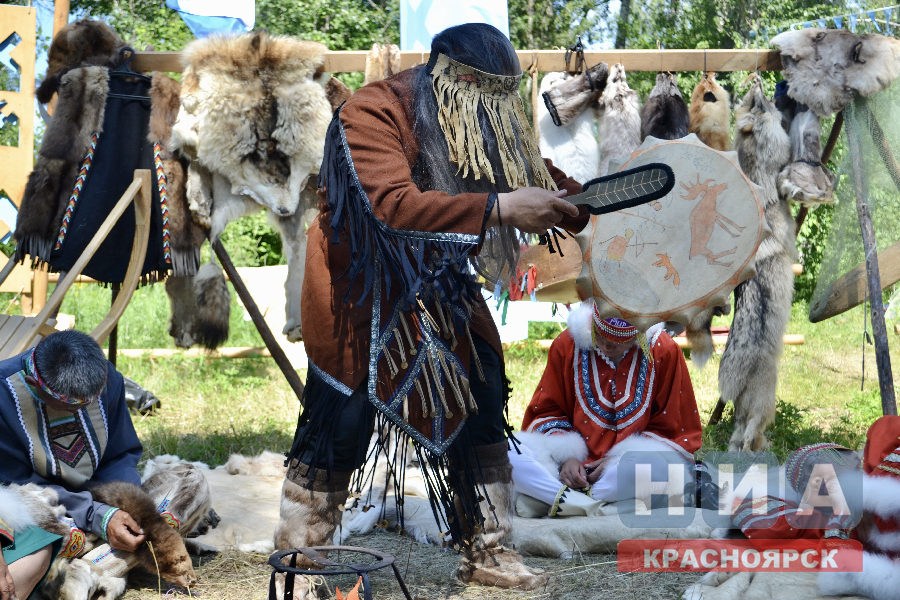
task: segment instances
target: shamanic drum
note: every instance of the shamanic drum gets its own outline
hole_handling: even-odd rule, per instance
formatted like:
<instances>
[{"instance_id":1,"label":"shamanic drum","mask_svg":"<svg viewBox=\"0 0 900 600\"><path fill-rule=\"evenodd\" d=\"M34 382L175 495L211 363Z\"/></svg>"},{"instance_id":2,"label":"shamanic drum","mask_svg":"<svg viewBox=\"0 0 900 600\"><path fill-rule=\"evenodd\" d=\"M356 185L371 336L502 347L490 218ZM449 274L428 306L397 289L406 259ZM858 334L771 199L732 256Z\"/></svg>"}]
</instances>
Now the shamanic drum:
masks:
<instances>
[{"instance_id":1,"label":"shamanic drum","mask_svg":"<svg viewBox=\"0 0 900 600\"><path fill-rule=\"evenodd\" d=\"M651 163L662 163L671 167L675 174L676 185L667 195L651 203L592 217L589 225L576 237L584 258L577 282L581 298L593 296L602 317L621 317L644 331L655 323L674 320L686 324L699 312L709 307L724 305L731 291L741 282L755 275L755 255L760 244L770 233L759 197L762 190L741 171L736 152L722 152L711 149L693 134L677 140L665 141L650 137L622 164L610 166L617 171L629 170Z\"/></svg>"}]
</instances>

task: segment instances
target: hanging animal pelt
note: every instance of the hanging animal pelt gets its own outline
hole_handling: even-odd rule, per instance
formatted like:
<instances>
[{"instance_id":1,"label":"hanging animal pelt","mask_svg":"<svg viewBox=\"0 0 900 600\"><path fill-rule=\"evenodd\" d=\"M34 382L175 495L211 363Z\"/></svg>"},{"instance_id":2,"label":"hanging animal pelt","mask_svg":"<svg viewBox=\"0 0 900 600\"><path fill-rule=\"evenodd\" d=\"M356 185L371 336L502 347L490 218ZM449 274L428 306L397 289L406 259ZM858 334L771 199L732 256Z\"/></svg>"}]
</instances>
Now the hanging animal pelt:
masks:
<instances>
[{"instance_id":1,"label":"hanging animal pelt","mask_svg":"<svg viewBox=\"0 0 900 600\"><path fill-rule=\"evenodd\" d=\"M364 79L364 85L390 77L400 72L400 50L398 46L393 44L381 44L376 41L367 55Z\"/></svg>"},{"instance_id":2,"label":"hanging animal pelt","mask_svg":"<svg viewBox=\"0 0 900 600\"><path fill-rule=\"evenodd\" d=\"M773 234L761 243L756 256L757 275L735 288L735 315L719 370L720 401L733 401L735 406L735 428L729 444L729 450L757 451L766 448L765 429L775 416L777 380L784 333L790 314L794 283L792 264L798 258L795 240L795 226L786 200L778 196L777 175L790 162L790 141L781 123L781 116L774 103L765 96L762 80L757 77L735 112L735 146L741 168L750 179L762 187L766 221Z\"/></svg>"},{"instance_id":3,"label":"hanging animal pelt","mask_svg":"<svg viewBox=\"0 0 900 600\"><path fill-rule=\"evenodd\" d=\"M315 71L324 62L325 45L272 35L262 31L238 36L212 37L193 42L182 52L185 63L180 111L172 130L170 149L188 162L186 197L196 223L209 228L209 238L215 241L230 221L264 209L281 231L288 262L286 335L290 341L300 341L300 292L302 285L305 251L309 196L306 187L315 180L323 155L325 134L333 109L349 97L349 90L336 80L317 77ZM204 345L227 339L227 331L209 327L203 335L203 323L228 324L227 314L204 314L203 302L197 302L198 318L190 321L173 317L169 330L178 342L205 340ZM209 309L226 310L218 276L204 280L204 289L211 288ZM170 297L174 312L186 297L183 293ZM199 288L195 283L172 286L182 292Z\"/></svg>"},{"instance_id":4,"label":"hanging animal pelt","mask_svg":"<svg viewBox=\"0 0 900 600\"><path fill-rule=\"evenodd\" d=\"M843 109L851 102L856 94L868 96L887 88L900 72L900 39L871 34L855 34L843 29L806 28L784 32L772 38L771 44L780 49L783 68L783 75L789 84L788 95L798 102L807 106L817 116L826 118Z\"/></svg>"},{"instance_id":5,"label":"hanging animal pelt","mask_svg":"<svg viewBox=\"0 0 900 600\"><path fill-rule=\"evenodd\" d=\"M640 104L637 92L629 88L623 64L617 63L612 67L603 93L596 106L598 118L599 146L601 157L598 173L601 177L608 174L610 161L617 159L627 159L641 144L641 127Z\"/></svg>"},{"instance_id":6,"label":"hanging animal pelt","mask_svg":"<svg viewBox=\"0 0 900 600\"><path fill-rule=\"evenodd\" d=\"M683 99L677 84L677 74L661 71L657 76L655 85L641 111L641 141L649 136L665 140L677 139L687 135L690 121L688 108Z\"/></svg>"},{"instance_id":7,"label":"hanging animal pelt","mask_svg":"<svg viewBox=\"0 0 900 600\"><path fill-rule=\"evenodd\" d=\"M555 125L551 114L544 103L539 103L537 107L538 112L539 146L542 157L549 159L560 169L575 180L583 183L598 177L598 166L600 158L597 141L594 135L594 112L586 105L581 113L571 118L566 125L560 126ZM572 78L564 72L553 72L545 74L540 85L541 94Z\"/></svg>"},{"instance_id":8,"label":"hanging animal pelt","mask_svg":"<svg viewBox=\"0 0 900 600\"><path fill-rule=\"evenodd\" d=\"M821 118L804 106L800 106L801 110L795 114L790 123L789 134L791 145L792 163L783 169L778 178L779 191L784 197L810 207L833 202L835 177L821 162Z\"/></svg>"},{"instance_id":9,"label":"hanging animal pelt","mask_svg":"<svg viewBox=\"0 0 900 600\"><path fill-rule=\"evenodd\" d=\"M724 152L731 150L731 137L730 133L731 107L728 93L715 81L715 72L708 72L701 79L693 91L689 110L690 116L689 133L695 133L701 141L711 148Z\"/></svg>"}]
</instances>

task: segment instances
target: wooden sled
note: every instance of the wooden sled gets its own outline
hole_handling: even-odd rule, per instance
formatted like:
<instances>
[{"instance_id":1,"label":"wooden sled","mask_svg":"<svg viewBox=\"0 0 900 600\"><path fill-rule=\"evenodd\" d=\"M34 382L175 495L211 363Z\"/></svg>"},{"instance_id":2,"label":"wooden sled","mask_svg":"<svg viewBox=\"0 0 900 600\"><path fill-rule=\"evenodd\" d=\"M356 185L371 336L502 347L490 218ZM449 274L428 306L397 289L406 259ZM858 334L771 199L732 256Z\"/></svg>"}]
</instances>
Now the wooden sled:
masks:
<instances>
[{"instance_id":1,"label":"wooden sled","mask_svg":"<svg viewBox=\"0 0 900 600\"><path fill-rule=\"evenodd\" d=\"M92 258L131 202L135 204L135 234L129 263L121 289L106 316L89 334L101 346L116 326L139 283L149 241L151 201L151 172L147 170L135 170L134 180L112 210L73 267L57 285L48 301L36 316L0 315L0 360L12 357L34 346L44 337L55 332L55 317L66 293ZM0 273L0 285L4 282L16 265L15 258L10 258Z\"/></svg>"}]
</instances>

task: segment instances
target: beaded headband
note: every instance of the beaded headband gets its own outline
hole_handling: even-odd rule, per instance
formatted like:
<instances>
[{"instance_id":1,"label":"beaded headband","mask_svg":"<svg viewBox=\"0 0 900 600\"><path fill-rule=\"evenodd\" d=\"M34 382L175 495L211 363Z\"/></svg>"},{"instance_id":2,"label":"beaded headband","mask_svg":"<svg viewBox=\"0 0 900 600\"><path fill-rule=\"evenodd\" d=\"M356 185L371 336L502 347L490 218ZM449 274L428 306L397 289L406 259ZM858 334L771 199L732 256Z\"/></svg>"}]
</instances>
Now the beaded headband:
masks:
<instances>
[{"instance_id":1,"label":"beaded headband","mask_svg":"<svg viewBox=\"0 0 900 600\"><path fill-rule=\"evenodd\" d=\"M83 398L69 397L58 393L52 390L44 381L40 376L37 370L35 362L35 349L25 357L25 372L36 381L39 388L56 400L74 407L81 407L89 404L100 398L100 393L92 397Z\"/></svg>"},{"instance_id":2,"label":"beaded headband","mask_svg":"<svg viewBox=\"0 0 900 600\"><path fill-rule=\"evenodd\" d=\"M486 152L478 115L479 105L484 111L496 138L506 181L512 190L533 185L553 191L557 188L542 158L527 118L518 91L522 75L508 76L490 74L451 59L444 54L436 53L431 56L426 68L433 81L433 89L438 107L438 120L447 142L450 161L457 165L464 178L471 172L476 180L483 176L495 184L494 169L497 165L491 165ZM529 181L529 170L533 181Z\"/></svg>"},{"instance_id":3,"label":"beaded headband","mask_svg":"<svg viewBox=\"0 0 900 600\"><path fill-rule=\"evenodd\" d=\"M815 464L825 463L835 465L848 466L859 463L859 457L851 449L832 443L818 443L806 446L795 451L789 456L785 466L787 480L795 490L800 491L800 487L805 487L805 481Z\"/></svg>"}]
</instances>

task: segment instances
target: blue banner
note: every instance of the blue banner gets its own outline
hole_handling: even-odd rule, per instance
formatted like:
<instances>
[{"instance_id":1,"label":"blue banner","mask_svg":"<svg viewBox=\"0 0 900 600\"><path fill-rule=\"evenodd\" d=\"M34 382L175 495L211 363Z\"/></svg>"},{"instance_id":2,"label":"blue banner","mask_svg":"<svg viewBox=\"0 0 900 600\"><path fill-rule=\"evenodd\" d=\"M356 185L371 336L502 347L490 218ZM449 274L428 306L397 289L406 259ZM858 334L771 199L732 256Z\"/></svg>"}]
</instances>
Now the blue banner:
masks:
<instances>
[{"instance_id":1,"label":"blue banner","mask_svg":"<svg viewBox=\"0 0 900 600\"><path fill-rule=\"evenodd\" d=\"M166 0L166 6L177 11L196 37L201 38L214 34L235 34L242 33L252 30L255 24L255 0Z\"/></svg>"}]
</instances>

